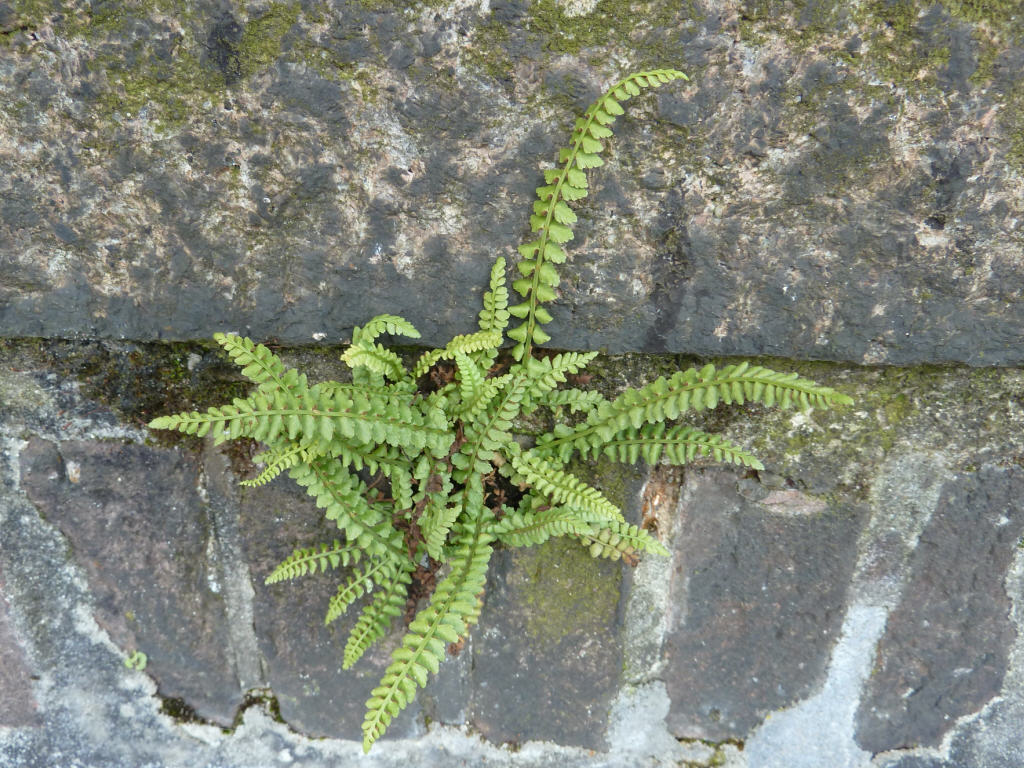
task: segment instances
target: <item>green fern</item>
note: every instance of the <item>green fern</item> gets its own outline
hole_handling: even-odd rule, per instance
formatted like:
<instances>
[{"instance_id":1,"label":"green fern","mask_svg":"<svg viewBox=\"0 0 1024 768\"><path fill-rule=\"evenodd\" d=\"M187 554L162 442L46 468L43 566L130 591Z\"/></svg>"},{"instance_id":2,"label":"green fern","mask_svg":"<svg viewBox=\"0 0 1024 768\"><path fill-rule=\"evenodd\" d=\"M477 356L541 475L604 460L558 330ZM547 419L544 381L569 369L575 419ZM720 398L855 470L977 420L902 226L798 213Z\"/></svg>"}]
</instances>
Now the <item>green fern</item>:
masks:
<instances>
[{"instance_id":1,"label":"green fern","mask_svg":"<svg viewBox=\"0 0 1024 768\"><path fill-rule=\"evenodd\" d=\"M296 549L292 554L278 565L266 579L266 583L270 584L307 575L347 566L351 563L358 561L361 555L361 550L348 545L342 545L337 539L330 544L322 543L313 547Z\"/></svg>"},{"instance_id":2,"label":"green fern","mask_svg":"<svg viewBox=\"0 0 1024 768\"><path fill-rule=\"evenodd\" d=\"M691 412L747 403L784 407L823 408L851 402L847 396L797 376L746 363L681 371L611 398L566 384L584 371L596 352L538 355L536 347L551 340L543 328L553 317L544 305L553 302L576 215L570 205L588 194L587 169L596 168L621 104L646 89L686 77L673 69L636 73L616 83L576 121L570 146L560 151L558 166L545 172L530 219L532 237L519 248L518 276L510 285L523 301L510 306L505 257L496 258L478 317L479 331L456 337L442 348L424 352L409 370L400 356L377 341L383 334L420 338L417 330L400 316L380 314L355 331L342 359L352 371L351 381L310 384L305 375L288 367L266 347L240 336L219 334L214 338L256 386L252 393L229 404L154 419L149 426L213 438L215 443L244 436L264 443L263 470L248 485L263 485L285 472L307 492L344 538L296 550L265 578L268 583L347 568L325 614L329 623L366 598L343 652L343 668L350 668L402 613L419 566L441 575L427 606L413 618L382 679L368 700L363 730L367 751L445 659L446 645L463 639L479 616L489 560L495 546L534 546L559 535L576 539L595 557L632 560L641 553L669 554L652 533L627 522L612 500L565 469L573 458L682 464L704 457L758 470L763 466L753 454L721 437L675 421ZM552 432L532 440L516 432L519 418L539 411L557 423ZM504 358L500 352L507 338L512 344Z\"/></svg>"}]
</instances>

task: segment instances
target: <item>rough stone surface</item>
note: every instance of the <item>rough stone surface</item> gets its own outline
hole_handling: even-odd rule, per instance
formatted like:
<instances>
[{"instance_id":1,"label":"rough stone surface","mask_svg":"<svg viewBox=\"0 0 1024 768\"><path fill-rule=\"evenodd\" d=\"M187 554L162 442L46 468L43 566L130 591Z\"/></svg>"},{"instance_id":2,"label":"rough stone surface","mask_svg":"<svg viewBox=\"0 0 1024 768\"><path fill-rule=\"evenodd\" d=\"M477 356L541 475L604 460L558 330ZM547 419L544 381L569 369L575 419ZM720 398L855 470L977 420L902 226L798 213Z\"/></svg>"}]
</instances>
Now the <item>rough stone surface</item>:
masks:
<instances>
[{"instance_id":1,"label":"rough stone surface","mask_svg":"<svg viewBox=\"0 0 1024 768\"><path fill-rule=\"evenodd\" d=\"M8 601L5 595L2 571L0 571L0 690L3 694L0 698L0 727L21 727L38 725L37 706L31 687L31 672L22 647L11 624Z\"/></svg>"},{"instance_id":2,"label":"rough stone surface","mask_svg":"<svg viewBox=\"0 0 1024 768\"><path fill-rule=\"evenodd\" d=\"M59 9L43 2L10 2L0 29L0 323L5 335L195 340L226 329L289 343L310 343L315 333L335 341L381 310L407 315L433 344L472 327L466 296L478 297L495 252L511 255L524 234L538 168L564 143L574 114L625 71L675 65L692 75L631 107L582 212L551 330L562 347L779 356L878 363L962 361L977 365L1021 363L1024 113L1022 24L1014 2L788 3L778 0L649 4L640 0L416 3L228 3L200 0L182 14L150 2Z\"/></svg>"},{"instance_id":3,"label":"rough stone surface","mask_svg":"<svg viewBox=\"0 0 1024 768\"><path fill-rule=\"evenodd\" d=\"M605 748L610 705L618 688L623 663L618 621L620 564L594 561L577 545L556 540L537 547L496 554L488 579L486 606L473 642L473 686L470 722L490 741L519 743L536 738L595 749Z\"/></svg>"},{"instance_id":4,"label":"rough stone surface","mask_svg":"<svg viewBox=\"0 0 1024 768\"><path fill-rule=\"evenodd\" d=\"M672 705L667 721L676 737L711 740L742 739L772 709L783 707L807 695L821 680L841 622L847 582L852 571L860 516L854 512L772 508L771 497L746 498L733 472L709 471L686 476L683 519L677 522L670 626L665 641L666 667L665 676Z\"/></svg>"},{"instance_id":5,"label":"rough stone surface","mask_svg":"<svg viewBox=\"0 0 1024 768\"><path fill-rule=\"evenodd\" d=\"M876 666L861 702L857 740L866 749L873 752L916 746L937 746L959 717L977 712L1000 692L1017 629L1012 623L1005 581L1018 543L1024 533L1024 474L1017 466L1009 469L986 467L976 473L951 479L945 486L939 504L920 537L901 602L889 616L886 631L878 645Z\"/></svg>"},{"instance_id":6,"label":"rough stone surface","mask_svg":"<svg viewBox=\"0 0 1024 768\"><path fill-rule=\"evenodd\" d=\"M619 471L605 461L585 468L633 517L653 527L677 552L672 560L643 559L636 569L591 560L568 548L550 560L529 549L498 553L476 632L367 758L367 765L623 766L723 765L729 768L890 768L894 766L1017 768L1024 760L1019 724L1024 714L1024 550L1014 544L1024 440L1024 374L1018 369L874 368L792 363L800 372L855 395L854 408L807 414L751 408L719 410L695 421L757 451L767 468L755 474L706 466ZM160 446L135 426L158 410L208 406L241 392L236 376L211 348L173 345L6 341L0 344L0 570L35 709L35 722L0 732L0 765L49 767L73 757L82 766L166 766L337 765L356 760L363 703L401 629L350 672L339 672L340 638L352 616L327 629L321 623L334 578L265 587L264 575L296 545L333 537L319 510L285 477L261 489L237 489L233 479L252 475L252 446L214 447L187 437ZM234 711L230 728L189 720L180 705L165 715L166 669L175 656L117 624L124 612L163 609L135 563L88 554L115 546L99 536L95 500L123 522L114 540L163 540L127 523L174 526L168 505L192 510L191 522L170 540L194 544L194 566L221 589L202 617L164 617L160 635L195 634L192 621L233 621L214 638L185 638L217 652L233 675L221 695L257 685ZM872 680L896 668L877 661L909 657L930 665L922 687L943 692L939 711L891 709L902 733L919 745L873 755L857 738L869 707L893 705L892 687L875 690ZM593 384L608 393L688 363L676 357L635 357L595 359ZM339 376L335 350L282 350L315 378ZM183 703L199 711L213 679L192 667L179 671L192 693ZM949 624L944 601L960 598L984 632ZM146 671L130 671L123 662L136 646L150 654ZM158 573L175 559L155 553L147 569ZM936 725L950 723L939 741L923 742ZM78 462L78 485L67 480L69 462ZM981 649L989 658L964 671Z\"/></svg>"},{"instance_id":7,"label":"rough stone surface","mask_svg":"<svg viewBox=\"0 0 1024 768\"><path fill-rule=\"evenodd\" d=\"M242 699L237 677L228 658L228 627L213 566L206 558L211 536L207 511L196 492L196 466L173 452L117 442L31 440L21 455L21 485L45 521L58 527L67 538L76 563L86 573L96 598L95 619L121 648L143 650L149 659L147 668L165 697L179 699L201 717L229 726Z\"/></svg>"},{"instance_id":8,"label":"rough stone surface","mask_svg":"<svg viewBox=\"0 0 1024 768\"><path fill-rule=\"evenodd\" d=\"M0 766L104 768L488 766L492 768L1019 768L1024 762L1024 546L1021 496L1024 430L1024 18L1017 0L650 2L646 0L300 0L72 3L0 1ZM322 626L335 575L268 587L263 577L294 546L334 537L309 499L284 477L264 489L236 490L233 480L251 474L252 445L222 446L145 431L153 415L231 401L247 384L206 338L222 329L269 339L314 379L340 377L336 343L377 312L406 314L433 345L470 329L493 256L515 256L541 169L565 142L573 117L622 73L659 65L682 68L692 77L630 102L579 213L549 328L558 346L673 355L598 356L588 370L605 395L706 358L742 355L825 382L855 396L852 408L806 414L751 407L719 409L693 421L757 453L766 469L641 467L629 478L601 463L591 468L602 486L673 548L672 560L645 559L634 570L584 557L564 543L496 554L479 627L366 758L358 743L363 704L401 633L400 625L351 672L340 671L341 637L356 615ZM145 671L124 666L136 648L150 657Z\"/></svg>"}]
</instances>

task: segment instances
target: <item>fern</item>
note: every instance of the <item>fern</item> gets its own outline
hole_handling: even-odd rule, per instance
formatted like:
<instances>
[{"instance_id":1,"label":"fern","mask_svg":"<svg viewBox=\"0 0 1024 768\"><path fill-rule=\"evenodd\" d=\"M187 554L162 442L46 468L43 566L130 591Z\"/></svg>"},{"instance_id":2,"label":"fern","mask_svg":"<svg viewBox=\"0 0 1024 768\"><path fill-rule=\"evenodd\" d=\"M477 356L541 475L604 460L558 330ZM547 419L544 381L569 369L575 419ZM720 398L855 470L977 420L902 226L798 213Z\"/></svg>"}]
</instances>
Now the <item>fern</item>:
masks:
<instances>
[{"instance_id":1,"label":"fern","mask_svg":"<svg viewBox=\"0 0 1024 768\"><path fill-rule=\"evenodd\" d=\"M351 632L343 653L342 669L349 669L359 660L371 644L386 634L394 617L400 615L404 607L408 586L411 581L412 564L405 562L394 568L389 577L381 580L381 588L375 593L372 601L365 607Z\"/></svg>"},{"instance_id":2,"label":"fern","mask_svg":"<svg viewBox=\"0 0 1024 768\"><path fill-rule=\"evenodd\" d=\"M296 550L266 577L267 583L348 568L327 607L325 622L334 621L359 600L368 597L343 649L343 668L350 668L401 614L419 565L442 574L425 608L415 616L366 707L363 747L368 750L444 661L446 645L464 638L479 616L489 560L495 546L534 546L560 535L578 540L593 556L633 561L638 553L669 554L651 533L627 522L612 500L565 469L570 459L604 457L614 461L683 464L703 457L761 470L758 458L721 437L675 421L692 411L750 403L784 407L823 408L851 402L847 396L797 376L746 363L681 371L610 398L568 385L597 355L592 352L538 355L535 348L551 339L543 327L553 319L545 305L554 300L576 216L570 205L588 195L587 170L596 168L623 103L646 89L686 77L676 70L656 70L632 75L616 83L575 122L570 145L560 151L557 167L545 171L530 218L531 238L521 246L512 288L522 300L510 307L504 255L494 261L475 332L454 337L446 346L422 353L411 368L377 339L384 335L420 338L417 330L402 317L381 314L353 330L351 343L340 358L351 370L350 382L328 381L310 385L305 375L286 366L269 348L237 335L218 334L215 338L255 387L250 395L221 406L155 418L149 426L222 441L245 437L265 443L263 471L246 485L262 485L285 471L309 494L342 538ZM516 433L518 419L537 412L557 423L552 432L534 439ZM500 358L506 338L512 347Z\"/></svg>"},{"instance_id":3,"label":"fern","mask_svg":"<svg viewBox=\"0 0 1024 768\"><path fill-rule=\"evenodd\" d=\"M361 550L348 545L342 545L337 539L330 544L322 543L313 547L296 550L276 567L266 579L266 583L270 584L303 576L346 566L360 558Z\"/></svg>"},{"instance_id":4,"label":"fern","mask_svg":"<svg viewBox=\"0 0 1024 768\"><path fill-rule=\"evenodd\" d=\"M458 641L477 620L482 606L480 598L486 579L487 568L492 550L490 534L486 530L486 515L479 509L472 520L459 531L453 549L450 574L438 584L428 606L418 613L410 625L400 647L393 652L391 665L387 669L378 687L371 692L363 725L365 752L382 735L394 716L414 699L417 686L425 687L429 673L436 673L445 655L446 644Z\"/></svg>"},{"instance_id":5,"label":"fern","mask_svg":"<svg viewBox=\"0 0 1024 768\"><path fill-rule=\"evenodd\" d=\"M620 81L588 108L583 117L577 119L572 135L572 144L559 152L559 166L544 172L545 184L536 190L537 196L529 222L535 237L519 247L521 259L516 267L522 276L513 282L512 287L525 301L509 308L511 315L524 320L520 325L508 331L508 336L516 342L512 355L518 360L530 357L532 344L545 344L551 338L540 326L551 321L551 315L540 303L555 300L559 278L554 265L565 262L566 254L561 246L573 238L572 225L577 219L566 201L578 201L587 195L588 185L585 170L601 166L603 162L598 155L605 148L601 141L613 135L609 125L624 111L620 103L641 93L641 89L658 86L676 79L688 79L682 72L668 69L637 73Z\"/></svg>"}]
</instances>

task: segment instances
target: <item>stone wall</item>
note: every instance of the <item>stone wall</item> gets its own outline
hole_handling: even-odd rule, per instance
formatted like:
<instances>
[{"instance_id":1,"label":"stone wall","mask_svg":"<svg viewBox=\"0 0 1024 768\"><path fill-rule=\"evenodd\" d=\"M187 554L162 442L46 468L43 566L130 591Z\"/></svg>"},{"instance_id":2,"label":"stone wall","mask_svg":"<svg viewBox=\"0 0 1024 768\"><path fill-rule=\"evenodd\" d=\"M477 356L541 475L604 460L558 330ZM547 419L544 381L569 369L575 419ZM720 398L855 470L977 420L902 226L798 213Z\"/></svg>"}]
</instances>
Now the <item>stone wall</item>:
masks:
<instances>
[{"instance_id":1,"label":"stone wall","mask_svg":"<svg viewBox=\"0 0 1024 768\"><path fill-rule=\"evenodd\" d=\"M70 2L0 1L0 766L389 765L1016 768L1024 763L1024 189L1024 19L1016 2L640 2L633 0L276 3ZM236 484L252 472L251 451L149 433L143 425L156 414L220 403L246 386L206 338L228 329L269 341L315 379L342 376L338 352L354 325L383 310L408 316L433 344L471 329L489 265L523 239L532 190L580 110L618 75L659 65L684 69L692 78L631 102L583 206L550 329L561 348L602 348L592 384L610 392L693 362L746 356L823 381L855 397L856 405L833 412L791 413L755 407L716 411L709 424L762 457L763 473L716 467L582 467L637 519L651 522L673 554L628 566L593 560L563 541L496 554L479 626L367 758L358 757L361 708L401 630L349 672L339 670L345 627L321 624L332 581L265 587L263 576L296 545L331 535L307 497L285 478L254 490ZM133 651L147 654L143 671L124 666Z\"/></svg>"}]
</instances>

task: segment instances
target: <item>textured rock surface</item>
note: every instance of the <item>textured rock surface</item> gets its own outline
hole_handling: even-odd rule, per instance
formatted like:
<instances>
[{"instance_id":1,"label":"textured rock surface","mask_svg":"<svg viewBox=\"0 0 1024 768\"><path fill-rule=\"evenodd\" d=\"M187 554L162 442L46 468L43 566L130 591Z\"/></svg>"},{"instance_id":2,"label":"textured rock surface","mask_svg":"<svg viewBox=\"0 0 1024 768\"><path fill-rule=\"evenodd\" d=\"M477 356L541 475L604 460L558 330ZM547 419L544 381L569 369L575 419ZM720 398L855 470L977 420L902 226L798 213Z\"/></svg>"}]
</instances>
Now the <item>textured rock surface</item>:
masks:
<instances>
[{"instance_id":1,"label":"textured rock surface","mask_svg":"<svg viewBox=\"0 0 1024 768\"><path fill-rule=\"evenodd\" d=\"M388 0L77 3L0 0L0 764L6 767L383 766L842 768L1018 768L1024 764L1024 479L1024 368L1024 346L1024 19L1015 0L645 2L640 0ZM333 579L266 587L265 573L294 546L332 536L316 508L286 478L252 491L234 485L252 470L250 446L220 447L142 430L154 414L222 403L246 390L237 372L202 340L220 329L281 341L283 355L318 379L339 376L338 351L304 345L336 342L381 310L408 315L433 343L471 328L492 257L515 252L542 165L552 160L576 113L619 74L652 66L678 66L692 76L630 105L581 213L550 330L560 346L681 354L597 358L593 382L607 393L689 364L694 356L760 355L854 395L857 404L840 412L800 414L752 408L719 410L702 421L763 458L762 473L707 466L611 473L603 463L588 469L673 548L673 559L645 558L636 569L595 562L557 546L497 554L479 628L365 759L358 741L363 704L401 630L343 673L339 638L353 617L322 626ZM148 654L145 671L125 667L132 650Z\"/></svg>"},{"instance_id":2,"label":"textured rock surface","mask_svg":"<svg viewBox=\"0 0 1024 768\"><path fill-rule=\"evenodd\" d=\"M401 635L397 632L382 644L370 649L358 667L348 671L341 670L341 651L358 614L355 608L329 626L323 626L328 600L336 591L341 577L334 573L308 578L309 583L263 584L265 576L297 546L306 547L336 538L337 530L331 531L307 495L284 477L266 487L246 490L242 498L240 522L245 531L245 556L250 565L254 584L254 622L261 652L266 661L268 685L275 693L282 718L293 727L309 736L360 739L365 702L378 682ZM414 734L419 707L414 705L396 719L386 738L405 737Z\"/></svg>"},{"instance_id":3,"label":"textured rock surface","mask_svg":"<svg viewBox=\"0 0 1024 768\"><path fill-rule=\"evenodd\" d=\"M510 254L523 235L539 164L549 162L577 111L618 75L645 66L679 66L693 77L647 98L620 124L613 154L583 209L552 332L563 346L715 354L763 354L872 363L963 361L979 365L1021 363L1024 118L1022 23L1015 2L809 2L648 3L619 0L573 4L553 0L398 4L375 2L227 4L201 0L181 14L158 2L58 7L36 2L5 3L0 38L0 325L6 335L195 340L227 328L290 343L309 343L316 333L336 341L381 309L405 314L435 343L470 327L466 290L475 298L495 252Z\"/></svg>"},{"instance_id":4,"label":"textured rock surface","mask_svg":"<svg viewBox=\"0 0 1024 768\"><path fill-rule=\"evenodd\" d=\"M126 649L144 649L151 660L147 667L165 697L184 701L199 716L229 726L243 694L228 654L230 643L215 562L207 556L213 548L210 518L196 491L196 466L176 453L114 442L70 441L59 444L33 439L21 454L21 486L44 520L60 529L68 541L75 563L86 573L92 593L96 596L95 618L115 643Z\"/></svg>"},{"instance_id":5,"label":"textured rock surface","mask_svg":"<svg viewBox=\"0 0 1024 768\"><path fill-rule=\"evenodd\" d=\"M920 536L902 601L890 615L885 634L878 645L876 667L860 709L858 741L872 753L912 746L937 746L959 717L977 711L1000 692L1017 629L1012 622L1005 584L1016 548L1024 533L1024 475L1017 466L1009 469L988 467L965 477L953 478L945 485L935 511Z\"/></svg>"},{"instance_id":6,"label":"textured rock surface","mask_svg":"<svg viewBox=\"0 0 1024 768\"><path fill-rule=\"evenodd\" d=\"M22 727L38 725L36 705L31 686L29 665L25 657L23 648L10 621L8 603L4 593L2 573L0 573L0 690L4 691L0 699L0 726L11 727Z\"/></svg>"},{"instance_id":7,"label":"textured rock surface","mask_svg":"<svg viewBox=\"0 0 1024 768\"><path fill-rule=\"evenodd\" d=\"M755 475L720 467L614 472L604 463L591 468L608 490L673 545L673 560L645 559L636 570L590 559L560 546L498 553L478 630L372 753L367 765L450 765L452 761L509 766L721 765L752 768L1017 767L1024 758L1024 577L1019 462L1024 453L1024 375L1018 370L944 368L868 369L804 363L800 371L854 393L858 405L840 412L801 414L751 408L720 412L709 425L758 450L768 469ZM233 479L253 471L245 445L224 453L193 440L158 447L135 427L161 391L176 404L192 386L199 406L221 399L237 385L211 349L126 345L4 343L1 368L0 558L8 633L0 636L19 701L1 697L8 722L0 738L0 764L42 768L70 754L87 766L296 764L321 767L356 759L363 701L382 670L399 630L350 672L339 671L341 625L325 628L321 619L334 579L264 586L263 577L291 548L330 536L313 504L284 477L260 489L238 489ZM595 360L596 385L612 388L651 377L679 359L637 357ZM337 375L335 357L305 350L285 356L317 375ZM150 657L142 674L123 665L135 648ZM167 546L187 549L184 561L161 550Z\"/></svg>"},{"instance_id":8,"label":"textured rock surface","mask_svg":"<svg viewBox=\"0 0 1024 768\"><path fill-rule=\"evenodd\" d=\"M669 632L665 640L666 682L672 702L667 725L677 737L715 741L742 739L773 709L781 709L799 700L819 686L841 622L848 581L853 568L860 514L826 508L822 503L792 492L765 493L760 483L739 480L733 471L717 470L687 476L681 506L683 517L676 521L676 543Z\"/></svg>"},{"instance_id":9,"label":"textured rock surface","mask_svg":"<svg viewBox=\"0 0 1024 768\"><path fill-rule=\"evenodd\" d=\"M594 562L584 551L568 542L554 541L541 547L501 554L491 568L487 607L473 642L473 689L470 721L489 741L519 743L535 738L594 749L605 748L610 706L620 685L622 654L618 622L620 565Z\"/></svg>"}]
</instances>

